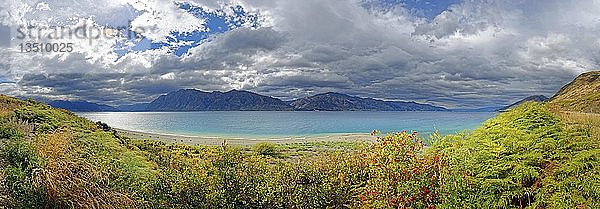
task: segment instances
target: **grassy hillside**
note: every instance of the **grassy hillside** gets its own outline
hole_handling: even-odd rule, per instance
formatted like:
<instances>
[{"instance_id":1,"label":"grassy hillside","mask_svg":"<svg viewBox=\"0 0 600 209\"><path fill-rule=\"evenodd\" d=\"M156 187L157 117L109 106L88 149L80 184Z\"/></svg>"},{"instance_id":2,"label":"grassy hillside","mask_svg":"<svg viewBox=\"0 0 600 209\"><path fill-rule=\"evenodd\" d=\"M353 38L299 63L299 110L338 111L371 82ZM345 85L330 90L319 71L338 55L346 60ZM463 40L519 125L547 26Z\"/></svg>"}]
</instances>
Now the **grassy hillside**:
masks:
<instances>
[{"instance_id":1,"label":"grassy hillside","mask_svg":"<svg viewBox=\"0 0 600 209\"><path fill-rule=\"evenodd\" d=\"M563 111L568 111L592 113L600 113L600 71L595 71L591 72L585 73L579 76L573 81L562 88L551 99L550 104L553 109L557 109Z\"/></svg>"},{"instance_id":2,"label":"grassy hillside","mask_svg":"<svg viewBox=\"0 0 600 209\"><path fill-rule=\"evenodd\" d=\"M598 139L598 120L587 118L596 116L555 114L545 104L526 103L485 122L482 126L471 133L444 136L432 135L428 147L417 133L399 132L380 136L373 144L321 143L285 145L261 144L251 147L211 146L191 146L125 138L119 135L104 124L91 122L66 111L56 109L34 101L23 101L0 95L0 208L75 208L86 207L109 208L525 208L600 208L600 147Z\"/></svg>"}]
</instances>

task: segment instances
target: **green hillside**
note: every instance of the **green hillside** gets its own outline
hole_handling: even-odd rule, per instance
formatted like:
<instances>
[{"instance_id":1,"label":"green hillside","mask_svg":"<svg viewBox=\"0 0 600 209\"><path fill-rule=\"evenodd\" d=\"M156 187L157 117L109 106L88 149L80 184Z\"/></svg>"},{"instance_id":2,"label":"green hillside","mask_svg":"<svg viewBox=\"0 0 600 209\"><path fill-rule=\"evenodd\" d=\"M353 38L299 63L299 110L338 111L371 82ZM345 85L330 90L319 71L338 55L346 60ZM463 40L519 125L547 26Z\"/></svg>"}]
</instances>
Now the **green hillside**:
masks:
<instances>
[{"instance_id":1,"label":"green hillside","mask_svg":"<svg viewBox=\"0 0 600 209\"><path fill-rule=\"evenodd\" d=\"M41 103L0 96L0 208L80 208L84 207L107 208L600 208L600 168L599 119L589 116L556 114L540 103L525 103L486 122L479 128L469 133L445 136L420 137L417 133L404 132L381 135L372 144L324 143L292 144L284 145L260 144L252 147L212 146L190 146L123 137L104 124L91 122L66 111L52 108Z\"/></svg>"},{"instance_id":2,"label":"green hillside","mask_svg":"<svg viewBox=\"0 0 600 209\"><path fill-rule=\"evenodd\" d=\"M576 79L559 90L551 99L550 104L552 108L564 111L570 111L590 113L600 113L600 71L593 71L579 75Z\"/></svg>"}]
</instances>

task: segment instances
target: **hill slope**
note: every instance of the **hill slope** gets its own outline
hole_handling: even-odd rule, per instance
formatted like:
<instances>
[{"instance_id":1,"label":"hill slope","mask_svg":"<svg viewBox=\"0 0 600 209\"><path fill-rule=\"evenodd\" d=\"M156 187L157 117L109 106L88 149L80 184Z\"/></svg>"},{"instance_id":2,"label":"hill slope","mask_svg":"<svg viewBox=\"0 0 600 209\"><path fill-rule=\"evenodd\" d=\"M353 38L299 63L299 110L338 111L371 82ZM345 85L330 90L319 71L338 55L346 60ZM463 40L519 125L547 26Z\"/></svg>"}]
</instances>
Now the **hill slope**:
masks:
<instances>
[{"instance_id":1,"label":"hill slope","mask_svg":"<svg viewBox=\"0 0 600 209\"><path fill-rule=\"evenodd\" d=\"M552 108L568 111L592 113L600 113L600 71L593 71L579 75L576 79L559 90L551 99L550 104Z\"/></svg>"},{"instance_id":2,"label":"hill slope","mask_svg":"<svg viewBox=\"0 0 600 209\"><path fill-rule=\"evenodd\" d=\"M421 104L413 102L407 102L385 101L368 98L363 98L337 93L330 92L328 93L320 94L296 100L290 103L296 110L313 111L313 110L330 111L448 111L444 108L426 104Z\"/></svg>"},{"instance_id":3,"label":"hill slope","mask_svg":"<svg viewBox=\"0 0 600 209\"><path fill-rule=\"evenodd\" d=\"M503 108L499 109L499 111L505 111L513 108L519 105L529 101L539 102L543 102L548 100L549 98L543 95L534 95L525 98Z\"/></svg>"}]
</instances>

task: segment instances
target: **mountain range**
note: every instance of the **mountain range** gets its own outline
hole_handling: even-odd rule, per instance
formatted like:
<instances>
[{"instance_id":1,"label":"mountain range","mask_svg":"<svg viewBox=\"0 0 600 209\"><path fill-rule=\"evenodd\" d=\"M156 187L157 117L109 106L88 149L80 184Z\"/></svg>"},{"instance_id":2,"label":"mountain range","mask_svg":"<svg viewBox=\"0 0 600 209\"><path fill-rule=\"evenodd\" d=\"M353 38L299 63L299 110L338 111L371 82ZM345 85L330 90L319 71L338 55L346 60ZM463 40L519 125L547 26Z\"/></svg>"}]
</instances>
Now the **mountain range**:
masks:
<instances>
[{"instance_id":1,"label":"mountain range","mask_svg":"<svg viewBox=\"0 0 600 209\"><path fill-rule=\"evenodd\" d=\"M314 110L323 111L449 111L445 108L431 105L412 102L386 101L369 98L362 98L339 93L329 92L299 99L293 101L289 104L296 110L305 111L316 111Z\"/></svg>"},{"instance_id":2,"label":"mountain range","mask_svg":"<svg viewBox=\"0 0 600 209\"><path fill-rule=\"evenodd\" d=\"M474 109L447 109L443 107L413 102L387 101L369 98L364 98L333 92L319 94L290 101L285 101L275 98L241 90L233 90L225 92L216 91L206 92L193 89L183 89L160 96L151 102L120 106L116 107L84 101L65 101L61 100L45 101L51 106L77 112L102 112L125 111L132 112L155 111L445 111L468 112L480 112L505 111L526 101L547 102L553 107L567 111L574 111L594 113L600 113L600 70L582 74L561 89L551 98L541 95L530 96L505 107L489 107Z\"/></svg>"},{"instance_id":3,"label":"mountain range","mask_svg":"<svg viewBox=\"0 0 600 209\"><path fill-rule=\"evenodd\" d=\"M130 105L124 105L117 107L113 107L106 105L95 104L90 102L75 102L58 100L46 102L52 106L78 112L117 111L130 111L134 112L153 111L160 112L167 111L450 111L446 108L432 105L413 102L391 101L387 101L369 98L364 98L338 93L330 92L307 97L291 101L283 101L279 99L250 92L241 90L233 90L225 92L216 91L208 92L192 89L183 89L160 96L149 103L141 103Z\"/></svg>"},{"instance_id":4,"label":"mountain range","mask_svg":"<svg viewBox=\"0 0 600 209\"><path fill-rule=\"evenodd\" d=\"M73 101L57 100L53 100L51 101L46 101L46 103L53 107L57 108L66 109L75 112L111 112L118 111L120 110L116 108L108 105L98 104L90 102L84 101Z\"/></svg>"}]
</instances>

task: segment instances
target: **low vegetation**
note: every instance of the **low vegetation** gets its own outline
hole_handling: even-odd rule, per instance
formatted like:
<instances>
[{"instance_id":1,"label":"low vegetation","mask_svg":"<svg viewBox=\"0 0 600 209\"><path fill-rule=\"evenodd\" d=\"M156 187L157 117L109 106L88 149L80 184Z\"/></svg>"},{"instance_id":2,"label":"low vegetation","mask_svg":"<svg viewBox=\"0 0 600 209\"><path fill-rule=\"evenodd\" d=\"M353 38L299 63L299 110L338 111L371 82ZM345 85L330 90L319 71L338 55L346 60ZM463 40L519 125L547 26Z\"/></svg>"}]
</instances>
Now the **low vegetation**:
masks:
<instances>
[{"instance_id":1,"label":"low vegetation","mask_svg":"<svg viewBox=\"0 0 600 209\"><path fill-rule=\"evenodd\" d=\"M546 104L526 103L485 122L481 127L469 133L441 136L435 134L425 139L416 133L403 132L378 135L376 142L365 144L338 142L277 145L265 143L251 147L221 146L191 146L144 139L132 139L121 136L105 124L92 122L65 111L51 108L45 104L0 96L0 208L78 208L82 207L115 208L600 208L600 168L599 119L594 115L552 112Z\"/></svg>"}]
</instances>

